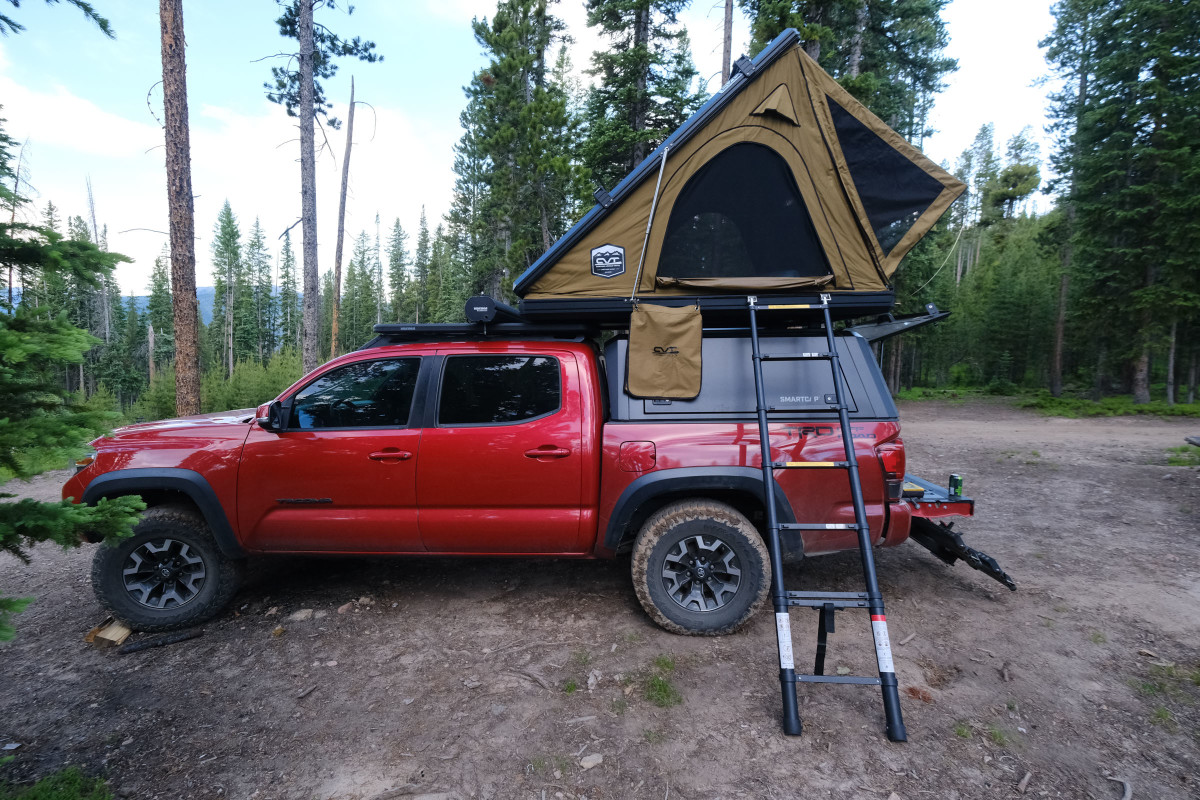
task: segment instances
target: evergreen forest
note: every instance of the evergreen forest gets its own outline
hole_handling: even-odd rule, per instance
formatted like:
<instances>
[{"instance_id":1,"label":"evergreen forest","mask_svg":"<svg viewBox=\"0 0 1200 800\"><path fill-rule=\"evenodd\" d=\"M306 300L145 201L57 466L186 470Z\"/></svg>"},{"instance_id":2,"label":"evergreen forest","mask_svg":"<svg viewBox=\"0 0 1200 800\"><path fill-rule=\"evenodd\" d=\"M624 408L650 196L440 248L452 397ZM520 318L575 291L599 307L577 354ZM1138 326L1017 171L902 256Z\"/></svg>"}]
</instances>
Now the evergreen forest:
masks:
<instances>
[{"instance_id":1,"label":"evergreen forest","mask_svg":"<svg viewBox=\"0 0 1200 800\"><path fill-rule=\"evenodd\" d=\"M949 167L969 188L928 237L907 257L895 276L899 313L919 312L928 302L953 312L949 320L885 342L878 354L893 391L904 396L934 390L1027 393L1034 402L1061 409L1102 401L1110 407L1194 414L1200 354L1200 273L1193 261L1200 237L1200 6L1186 0L1061 0L1052 7L1056 25L1043 42L1051 100L1050 152L1040 152L1032 128L999 142L990 123ZM407 223L376 217L374 230L344 232L345 264L321 264L316 288L317 348L321 361L364 344L380 321L461 321L465 298L482 292L512 303L511 282L591 207L596 187L611 188L718 89L699 77L680 15L689 0L580 0L605 49L585 55L574 48L552 0L499 0L492 15L472 21L472 33L487 62L466 84L454 160L453 205L443 217ZM93 208L62 210L50 200L33 210L21 191L28 183L18 142L0 134L0 328L5 364L14 363L8 340L21 325L42 324L71 337L79 353L44 362L37 377L80 413L110 413L109 421L164 419L177 411L171 253L165 245L148 286L119 289L112 272L125 257L108 249L106 229ZM279 238L263 230L253 208L233 208L227 201L216 219L195 221L213 277L211 304L199 326L200 408L205 412L253 406L272 398L304 372L305 291L299 228ZM800 30L807 52L842 85L918 148L930 134L929 110L957 67L946 55L945 0L736 0L751 23L751 56L788 26ZM340 125L320 84L335 73L338 59L383 60L371 42L337 37L318 24L311 104L329 127ZM293 114L304 95L293 74L278 69L269 74L246 73ZM280 34L294 39L301 2L281 2ZM586 57L590 86L577 81L571 59ZM0 17L8 35L21 32L17 20Z\"/></svg>"}]
</instances>

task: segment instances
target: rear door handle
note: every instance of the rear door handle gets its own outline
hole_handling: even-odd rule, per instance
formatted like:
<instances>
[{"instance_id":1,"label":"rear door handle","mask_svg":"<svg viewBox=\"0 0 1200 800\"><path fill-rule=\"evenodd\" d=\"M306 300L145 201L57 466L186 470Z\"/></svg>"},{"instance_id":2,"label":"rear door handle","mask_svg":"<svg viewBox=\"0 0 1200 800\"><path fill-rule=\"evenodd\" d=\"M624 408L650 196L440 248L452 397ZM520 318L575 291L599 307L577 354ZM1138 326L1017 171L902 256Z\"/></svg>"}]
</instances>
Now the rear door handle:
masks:
<instances>
[{"instance_id":1,"label":"rear door handle","mask_svg":"<svg viewBox=\"0 0 1200 800\"><path fill-rule=\"evenodd\" d=\"M368 455L370 459L380 461L402 461L410 459L413 454L407 451L402 451L393 449L374 452Z\"/></svg>"},{"instance_id":2,"label":"rear door handle","mask_svg":"<svg viewBox=\"0 0 1200 800\"><path fill-rule=\"evenodd\" d=\"M538 459L555 459L567 457L571 454L571 450L550 445L543 445L541 447L525 451L525 456L529 458Z\"/></svg>"}]
</instances>

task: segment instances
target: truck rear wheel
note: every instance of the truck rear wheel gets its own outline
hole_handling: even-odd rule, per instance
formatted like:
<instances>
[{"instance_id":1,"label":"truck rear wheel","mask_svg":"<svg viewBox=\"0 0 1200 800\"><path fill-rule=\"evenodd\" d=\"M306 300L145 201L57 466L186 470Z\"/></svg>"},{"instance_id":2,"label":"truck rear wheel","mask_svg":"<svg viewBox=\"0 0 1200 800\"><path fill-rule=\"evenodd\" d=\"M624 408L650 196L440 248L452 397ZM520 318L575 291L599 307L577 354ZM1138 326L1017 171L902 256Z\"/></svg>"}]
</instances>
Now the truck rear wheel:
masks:
<instances>
[{"instance_id":1,"label":"truck rear wheel","mask_svg":"<svg viewBox=\"0 0 1200 800\"><path fill-rule=\"evenodd\" d=\"M158 506L147 509L131 536L112 545L101 544L93 560L92 577L93 589L100 603L118 619L139 631L163 631L189 627L206 621L217 615L231 600L241 582L242 562L227 557L222 553L205 521L190 509L178 506Z\"/></svg>"},{"instance_id":2,"label":"truck rear wheel","mask_svg":"<svg viewBox=\"0 0 1200 800\"><path fill-rule=\"evenodd\" d=\"M652 515L640 532L633 548L632 573L635 590L644 609L657 624L671 632L688 635L720 635L739 629L764 602L768 594L771 576L769 557L761 536L745 516L727 504L703 500L686 500L670 504Z\"/></svg>"}]
</instances>

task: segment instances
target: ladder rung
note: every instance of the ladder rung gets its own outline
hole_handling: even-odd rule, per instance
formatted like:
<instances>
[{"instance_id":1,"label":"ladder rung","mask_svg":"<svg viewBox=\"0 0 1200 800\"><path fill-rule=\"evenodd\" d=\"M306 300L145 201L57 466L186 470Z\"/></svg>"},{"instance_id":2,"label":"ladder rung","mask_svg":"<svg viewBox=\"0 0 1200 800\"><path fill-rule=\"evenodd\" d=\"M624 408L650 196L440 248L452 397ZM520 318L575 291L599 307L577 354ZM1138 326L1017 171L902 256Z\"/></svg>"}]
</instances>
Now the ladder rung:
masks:
<instances>
[{"instance_id":1,"label":"ladder rung","mask_svg":"<svg viewBox=\"0 0 1200 800\"><path fill-rule=\"evenodd\" d=\"M816 468L848 468L851 462L845 461L802 461L800 462L772 462L771 467L775 469Z\"/></svg>"},{"instance_id":2,"label":"ladder rung","mask_svg":"<svg viewBox=\"0 0 1200 800\"><path fill-rule=\"evenodd\" d=\"M865 592L818 592L788 591L786 595L790 598L809 600L869 600L869 595Z\"/></svg>"},{"instance_id":3,"label":"ladder rung","mask_svg":"<svg viewBox=\"0 0 1200 800\"><path fill-rule=\"evenodd\" d=\"M851 676L803 675L796 675L794 680L798 683L823 683L844 684L867 685L881 685L881 679L877 677Z\"/></svg>"},{"instance_id":4,"label":"ladder rung","mask_svg":"<svg viewBox=\"0 0 1200 800\"><path fill-rule=\"evenodd\" d=\"M822 309L827 306L824 304L755 304L750 307L757 311L770 310L789 310L812 309Z\"/></svg>"},{"instance_id":5,"label":"ladder rung","mask_svg":"<svg viewBox=\"0 0 1200 800\"><path fill-rule=\"evenodd\" d=\"M830 359L834 356L827 352L807 352L792 354L773 353L761 355L761 360L766 361L789 361L812 360L825 360Z\"/></svg>"},{"instance_id":6,"label":"ladder rung","mask_svg":"<svg viewBox=\"0 0 1200 800\"><path fill-rule=\"evenodd\" d=\"M856 530L858 527L857 523L782 523L778 526L780 530Z\"/></svg>"},{"instance_id":7,"label":"ladder rung","mask_svg":"<svg viewBox=\"0 0 1200 800\"><path fill-rule=\"evenodd\" d=\"M815 592L787 591L786 596L787 605L819 609L829 606L835 609L869 608L869 599L866 592Z\"/></svg>"}]
</instances>

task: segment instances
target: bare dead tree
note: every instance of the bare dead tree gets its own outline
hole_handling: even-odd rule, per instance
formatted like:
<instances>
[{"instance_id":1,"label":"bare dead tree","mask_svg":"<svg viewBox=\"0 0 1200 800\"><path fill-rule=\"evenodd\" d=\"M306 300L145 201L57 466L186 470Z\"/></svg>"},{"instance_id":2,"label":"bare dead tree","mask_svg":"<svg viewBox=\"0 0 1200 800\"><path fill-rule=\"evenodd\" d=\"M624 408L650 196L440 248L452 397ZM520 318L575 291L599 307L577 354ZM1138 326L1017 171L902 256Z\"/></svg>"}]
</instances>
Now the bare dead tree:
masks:
<instances>
[{"instance_id":1,"label":"bare dead tree","mask_svg":"<svg viewBox=\"0 0 1200 800\"><path fill-rule=\"evenodd\" d=\"M733 0L725 0L723 28L722 85L726 84L729 80L731 68L732 34L733 6Z\"/></svg>"},{"instance_id":2,"label":"bare dead tree","mask_svg":"<svg viewBox=\"0 0 1200 800\"><path fill-rule=\"evenodd\" d=\"M300 119L302 264L303 274L302 364L305 373L315 369L319 363L319 306L314 128L314 37L313 20L314 0L300 0L298 4L299 84L300 99L298 113Z\"/></svg>"},{"instance_id":3,"label":"bare dead tree","mask_svg":"<svg viewBox=\"0 0 1200 800\"><path fill-rule=\"evenodd\" d=\"M342 170L335 254L331 340L331 359L338 355L341 281L341 272L344 238L344 225L348 184L348 177L352 147L354 116L354 79L351 75L351 87L346 129L346 144Z\"/></svg>"},{"instance_id":4,"label":"bare dead tree","mask_svg":"<svg viewBox=\"0 0 1200 800\"><path fill-rule=\"evenodd\" d=\"M184 25L181 0L160 0L161 54L163 73L163 84L172 289L172 299L175 340L176 410L180 416L200 413L200 395L197 304L195 270L194 229L194 210L190 163L190 141L186 81Z\"/></svg>"}]
</instances>

